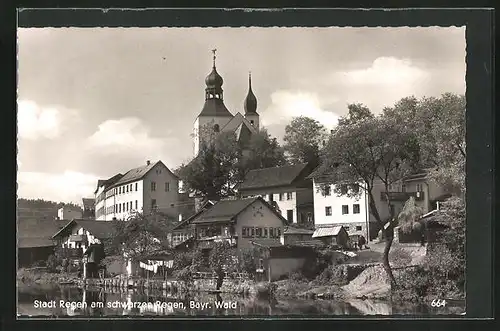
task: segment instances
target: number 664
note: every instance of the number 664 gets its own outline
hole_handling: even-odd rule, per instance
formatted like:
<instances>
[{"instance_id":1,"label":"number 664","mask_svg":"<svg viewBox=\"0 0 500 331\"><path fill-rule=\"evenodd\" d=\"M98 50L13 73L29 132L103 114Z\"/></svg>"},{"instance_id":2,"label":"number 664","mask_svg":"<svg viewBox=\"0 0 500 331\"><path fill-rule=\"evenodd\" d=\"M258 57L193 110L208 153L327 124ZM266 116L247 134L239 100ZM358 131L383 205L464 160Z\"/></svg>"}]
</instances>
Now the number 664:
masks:
<instances>
[{"instance_id":1,"label":"number 664","mask_svg":"<svg viewBox=\"0 0 500 331\"><path fill-rule=\"evenodd\" d=\"M431 303L431 307L445 307L446 305L446 300L438 299L434 299Z\"/></svg>"}]
</instances>

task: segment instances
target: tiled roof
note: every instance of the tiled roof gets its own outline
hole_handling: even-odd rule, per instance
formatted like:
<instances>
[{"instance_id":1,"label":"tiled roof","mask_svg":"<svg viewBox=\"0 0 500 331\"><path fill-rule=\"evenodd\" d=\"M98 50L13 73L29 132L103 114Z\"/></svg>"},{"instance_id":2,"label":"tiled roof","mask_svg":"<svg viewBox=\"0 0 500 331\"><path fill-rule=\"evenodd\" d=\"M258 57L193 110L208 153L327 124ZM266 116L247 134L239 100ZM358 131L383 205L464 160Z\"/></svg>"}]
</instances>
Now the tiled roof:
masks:
<instances>
[{"instance_id":1,"label":"tiled roof","mask_svg":"<svg viewBox=\"0 0 500 331\"><path fill-rule=\"evenodd\" d=\"M102 180L103 179L98 180L97 187L94 193L97 193L98 189L103 186L108 187L112 185L121 178L123 177L123 174L119 173L115 175L109 178L110 179Z\"/></svg>"},{"instance_id":2,"label":"tiled roof","mask_svg":"<svg viewBox=\"0 0 500 331\"><path fill-rule=\"evenodd\" d=\"M336 226L332 227L327 227L319 228L315 230L312 237L314 238L323 237L333 236L337 236L339 233L343 228L342 226Z\"/></svg>"},{"instance_id":3,"label":"tiled roof","mask_svg":"<svg viewBox=\"0 0 500 331\"><path fill-rule=\"evenodd\" d=\"M203 212L200 216L197 217L191 222L195 224L204 223L208 223L216 221L229 221L233 219L242 211L257 200L261 198L245 198L247 199L223 200L219 201L212 207Z\"/></svg>"},{"instance_id":4,"label":"tiled roof","mask_svg":"<svg viewBox=\"0 0 500 331\"><path fill-rule=\"evenodd\" d=\"M256 239L250 240L251 243L258 246L263 247L271 248L274 247L281 247L283 246L280 241L281 240L270 238L264 238L262 239Z\"/></svg>"},{"instance_id":5,"label":"tiled roof","mask_svg":"<svg viewBox=\"0 0 500 331\"><path fill-rule=\"evenodd\" d=\"M145 165L140 167L134 168L125 173L121 178L112 185L110 185L110 187L114 187L125 184L142 179L151 170L158 164L162 164L173 176L177 178L177 176L170 171L170 169L164 165L162 161L158 161L156 162L151 162L148 166L148 164Z\"/></svg>"},{"instance_id":6,"label":"tiled roof","mask_svg":"<svg viewBox=\"0 0 500 331\"><path fill-rule=\"evenodd\" d=\"M17 223L17 234L19 247L44 247L53 245L52 236L53 234L65 226L70 221L66 220L61 221L59 220L48 220L26 219L19 219Z\"/></svg>"},{"instance_id":7,"label":"tiled roof","mask_svg":"<svg viewBox=\"0 0 500 331\"><path fill-rule=\"evenodd\" d=\"M182 228L193 221L196 217L200 216L204 211L212 207L215 203L215 202L208 200L210 201L206 201L201 207L200 210L182 221L171 229L173 230L177 230Z\"/></svg>"},{"instance_id":8,"label":"tiled roof","mask_svg":"<svg viewBox=\"0 0 500 331\"><path fill-rule=\"evenodd\" d=\"M95 199L93 198L82 198L83 204L85 206L89 206L93 207L95 204Z\"/></svg>"},{"instance_id":9,"label":"tiled roof","mask_svg":"<svg viewBox=\"0 0 500 331\"><path fill-rule=\"evenodd\" d=\"M31 248L44 247L48 247L55 246L55 244L53 240L45 238L18 238L17 248Z\"/></svg>"},{"instance_id":10,"label":"tiled roof","mask_svg":"<svg viewBox=\"0 0 500 331\"><path fill-rule=\"evenodd\" d=\"M270 187L274 187L290 185L304 174L307 164L298 164L296 165L289 165L285 166L251 170L247 173L243 182L239 185L238 190L244 190Z\"/></svg>"},{"instance_id":11,"label":"tiled roof","mask_svg":"<svg viewBox=\"0 0 500 331\"><path fill-rule=\"evenodd\" d=\"M288 226L284 231L283 233L286 235L289 234L311 234L311 235L315 232L312 230L305 229L293 227L292 226Z\"/></svg>"},{"instance_id":12,"label":"tiled roof","mask_svg":"<svg viewBox=\"0 0 500 331\"><path fill-rule=\"evenodd\" d=\"M213 99L207 99L205 102L201 112L198 116L206 116L227 117L233 117L233 116L229 111L224 104L225 103L221 100L216 98L211 98Z\"/></svg>"},{"instance_id":13,"label":"tiled roof","mask_svg":"<svg viewBox=\"0 0 500 331\"><path fill-rule=\"evenodd\" d=\"M52 234L54 238L61 234L65 232L63 230L69 229L74 226L78 225L82 227L91 234L96 237L100 239L107 239L112 237L114 233L115 229L113 223L108 221L98 221L90 220L74 219L67 224L64 228Z\"/></svg>"}]
</instances>

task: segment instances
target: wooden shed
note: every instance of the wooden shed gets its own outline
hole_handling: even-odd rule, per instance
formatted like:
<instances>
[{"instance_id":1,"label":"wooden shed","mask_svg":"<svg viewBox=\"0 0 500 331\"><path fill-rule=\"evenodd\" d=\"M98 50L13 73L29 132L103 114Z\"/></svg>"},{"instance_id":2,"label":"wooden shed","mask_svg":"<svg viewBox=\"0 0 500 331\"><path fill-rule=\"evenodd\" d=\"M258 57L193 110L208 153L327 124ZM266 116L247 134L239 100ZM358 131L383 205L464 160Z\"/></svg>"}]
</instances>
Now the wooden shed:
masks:
<instances>
[{"instance_id":1,"label":"wooden shed","mask_svg":"<svg viewBox=\"0 0 500 331\"><path fill-rule=\"evenodd\" d=\"M336 226L332 227L322 227L315 230L312 236L313 239L318 239L322 241L328 245L337 246L341 248L348 248L349 236L347 232L343 226Z\"/></svg>"}]
</instances>

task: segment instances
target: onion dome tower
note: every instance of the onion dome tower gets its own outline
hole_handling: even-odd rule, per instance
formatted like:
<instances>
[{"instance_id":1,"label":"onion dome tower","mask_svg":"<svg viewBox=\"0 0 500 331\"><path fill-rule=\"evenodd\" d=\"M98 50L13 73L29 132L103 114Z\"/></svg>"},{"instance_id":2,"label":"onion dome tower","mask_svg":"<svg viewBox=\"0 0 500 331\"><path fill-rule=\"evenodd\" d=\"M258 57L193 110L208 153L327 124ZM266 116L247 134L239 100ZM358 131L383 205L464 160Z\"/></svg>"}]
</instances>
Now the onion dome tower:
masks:
<instances>
[{"instance_id":1,"label":"onion dome tower","mask_svg":"<svg viewBox=\"0 0 500 331\"><path fill-rule=\"evenodd\" d=\"M226 107L223 102L223 91L222 87L223 83L223 79L217 71L215 62L216 58L216 49L212 50L213 54L213 65L211 73L206 77L205 82L206 86L205 91L205 103L203 108L199 116L213 116L232 117L232 115Z\"/></svg>"}]
</instances>

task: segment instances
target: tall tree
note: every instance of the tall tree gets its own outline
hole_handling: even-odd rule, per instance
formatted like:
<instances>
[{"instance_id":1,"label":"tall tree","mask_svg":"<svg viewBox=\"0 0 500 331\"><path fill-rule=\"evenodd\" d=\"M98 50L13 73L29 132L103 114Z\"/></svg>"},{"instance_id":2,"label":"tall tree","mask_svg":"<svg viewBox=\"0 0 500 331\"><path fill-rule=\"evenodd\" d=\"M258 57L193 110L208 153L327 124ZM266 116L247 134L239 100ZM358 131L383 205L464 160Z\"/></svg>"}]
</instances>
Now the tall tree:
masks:
<instances>
[{"instance_id":1,"label":"tall tree","mask_svg":"<svg viewBox=\"0 0 500 331\"><path fill-rule=\"evenodd\" d=\"M258 133L252 135L247 147L250 152L250 154L244 161L245 170L249 170L272 167L281 166L287 163L283 148L279 144L276 138L272 137L265 128L261 128Z\"/></svg>"},{"instance_id":2,"label":"tall tree","mask_svg":"<svg viewBox=\"0 0 500 331\"><path fill-rule=\"evenodd\" d=\"M419 143L421 147L422 160L427 164L436 168L436 170L433 174L434 178L453 192L457 194L464 194L466 189L465 184L466 138L465 140L466 121L466 100L464 95L459 95L447 93L438 98L424 98L419 102L416 122L419 127Z\"/></svg>"},{"instance_id":3,"label":"tall tree","mask_svg":"<svg viewBox=\"0 0 500 331\"><path fill-rule=\"evenodd\" d=\"M231 248L229 243L226 241L217 242L216 240L213 247L210 252L209 257L209 266L212 271L216 276L216 289L220 290L221 287L225 278L226 272L229 273L237 271L239 266L237 255L234 248Z\"/></svg>"},{"instance_id":4,"label":"tall tree","mask_svg":"<svg viewBox=\"0 0 500 331\"><path fill-rule=\"evenodd\" d=\"M371 112L369 108L364 105L360 103L354 103L348 105L348 114L345 116L341 117L338 121L339 125L345 125L352 124L361 120L366 119L373 118L374 116Z\"/></svg>"},{"instance_id":5,"label":"tall tree","mask_svg":"<svg viewBox=\"0 0 500 331\"><path fill-rule=\"evenodd\" d=\"M377 224L378 228L382 229L385 240L385 246L383 254L383 265L393 288L396 284L389 262L389 254L394 234L394 227L398 224L392 207L393 201L390 194L386 194L385 198L389 215L385 219L376 205L373 190L376 181L381 182L385 188L385 192L390 192L389 187L414 171L414 155L416 151L413 145L408 143L411 133L389 116L380 115L376 117L366 116L355 121L345 121L334 130L323 154L323 167L327 174L329 170L333 175L327 176L327 181L335 184L335 190L338 195L357 195L361 190L365 190L368 196L369 209ZM356 190L344 190L345 185L356 186Z\"/></svg>"},{"instance_id":6,"label":"tall tree","mask_svg":"<svg viewBox=\"0 0 500 331\"><path fill-rule=\"evenodd\" d=\"M323 142L327 136L325 127L320 123L318 121L308 117L301 116L293 119L290 124L286 126L284 140L284 149L292 163L318 163Z\"/></svg>"}]
</instances>

